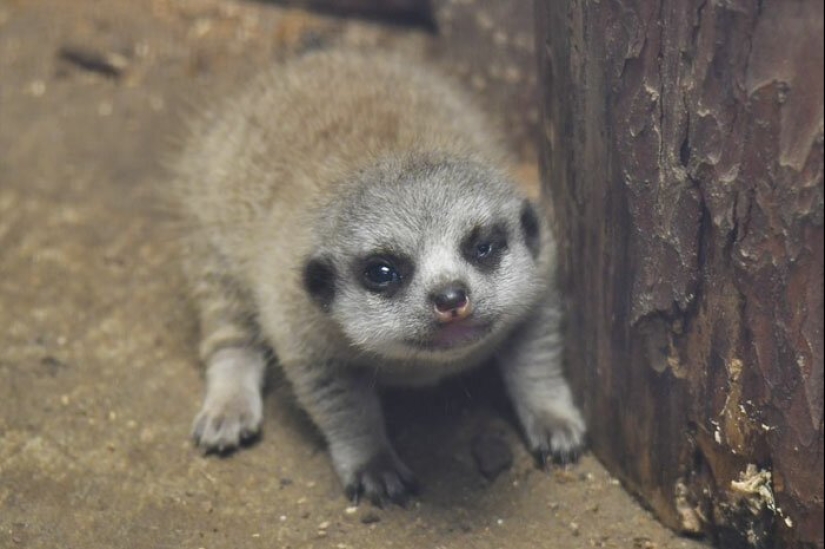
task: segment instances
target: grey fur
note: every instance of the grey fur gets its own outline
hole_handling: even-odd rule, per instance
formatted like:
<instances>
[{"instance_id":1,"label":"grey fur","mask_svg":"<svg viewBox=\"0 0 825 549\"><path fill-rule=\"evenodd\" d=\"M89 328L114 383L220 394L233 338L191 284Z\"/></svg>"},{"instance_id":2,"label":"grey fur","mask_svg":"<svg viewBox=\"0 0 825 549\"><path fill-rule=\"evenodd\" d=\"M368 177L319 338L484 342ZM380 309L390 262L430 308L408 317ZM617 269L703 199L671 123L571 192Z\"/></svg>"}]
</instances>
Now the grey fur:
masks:
<instances>
[{"instance_id":1,"label":"grey fur","mask_svg":"<svg viewBox=\"0 0 825 549\"><path fill-rule=\"evenodd\" d=\"M207 366L206 397L193 429L196 442L207 450L231 449L260 428L264 346L272 347L300 402L326 437L336 471L352 498L363 494L375 500L403 501L415 482L389 443L376 390L383 385L428 385L496 356L530 446L540 456L574 457L582 446L585 427L561 372L560 304L554 292L555 246L546 225L503 169L505 159L482 116L451 84L427 70L403 60L358 53L318 53L274 69L193 125L192 134L178 163L174 190L191 227L185 264L201 314L201 356ZM467 290L466 319L444 328L433 312L433 296L446 286ZM391 259L398 272L385 292L366 289L364 278L375 257Z\"/></svg>"}]
</instances>

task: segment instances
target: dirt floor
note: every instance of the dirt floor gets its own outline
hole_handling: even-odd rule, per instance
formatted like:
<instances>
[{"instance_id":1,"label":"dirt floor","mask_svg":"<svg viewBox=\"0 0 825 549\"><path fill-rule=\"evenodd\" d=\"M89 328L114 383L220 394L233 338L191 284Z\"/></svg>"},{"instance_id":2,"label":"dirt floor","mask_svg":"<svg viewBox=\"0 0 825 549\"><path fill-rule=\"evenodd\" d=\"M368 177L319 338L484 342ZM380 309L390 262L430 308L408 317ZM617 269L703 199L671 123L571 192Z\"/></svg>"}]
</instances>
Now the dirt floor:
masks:
<instances>
[{"instance_id":1,"label":"dirt floor","mask_svg":"<svg viewBox=\"0 0 825 549\"><path fill-rule=\"evenodd\" d=\"M266 402L265 434L259 443L226 459L201 457L189 441L189 428L203 390L196 360L196 327L192 309L183 297L176 259L174 226L153 192L164 180L161 164L193 99L222 90L256 69L302 48L342 43L425 52L427 35L371 23L320 18L266 4L167 0L0 0L0 547L29 548L506 548L583 548L696 549L704 545L673 536L641 509L590 455L573 468L539 471L525 452L495 386L481 376L456 382L444 390L394 398L389 418L400 451L425 487L410 508L348 507L317 434L293 405L288 389L275 373ZM471 454L472 439L484 433L501 435L513 452L513 465L491 482L482 477Z\"/></svg>"}]
</instances>

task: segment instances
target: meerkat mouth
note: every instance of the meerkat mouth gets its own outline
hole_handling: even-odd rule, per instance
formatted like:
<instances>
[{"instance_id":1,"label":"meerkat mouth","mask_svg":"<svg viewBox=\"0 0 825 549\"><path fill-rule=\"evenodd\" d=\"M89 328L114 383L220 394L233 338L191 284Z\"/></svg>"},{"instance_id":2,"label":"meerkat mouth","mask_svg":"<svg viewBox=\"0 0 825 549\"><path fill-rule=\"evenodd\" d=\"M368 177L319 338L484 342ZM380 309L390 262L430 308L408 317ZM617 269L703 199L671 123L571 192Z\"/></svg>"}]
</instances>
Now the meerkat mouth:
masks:
<instances>
[{"instance_id":1,"label":"meerkat mouth","mask_svg":"<svg viewBox=\"0 0 825 549\"><path fill-rule=\"evenodd\" d=\"M483 339L492 329L492 323L468 322L453 322L439 327L429 335L423 338L414 340L410 342L414 346L431 350L447 350L469 346Z\"/></svg>"}]
</instances>

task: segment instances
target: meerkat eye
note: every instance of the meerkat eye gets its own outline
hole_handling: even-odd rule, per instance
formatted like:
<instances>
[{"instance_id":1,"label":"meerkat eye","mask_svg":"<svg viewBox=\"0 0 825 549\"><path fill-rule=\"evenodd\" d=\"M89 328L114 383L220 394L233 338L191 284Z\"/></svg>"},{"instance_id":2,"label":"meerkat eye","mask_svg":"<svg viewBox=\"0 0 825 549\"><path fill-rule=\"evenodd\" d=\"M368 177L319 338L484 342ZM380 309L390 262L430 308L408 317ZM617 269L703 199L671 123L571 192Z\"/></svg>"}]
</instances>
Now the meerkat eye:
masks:
<instances>
[{"instance_id":1,"label":"meerkat eye","mask_svg":"<svg viewBox=\"0 0 825 549\"><path fill-rule=\"evenodd\" d=\"M400 285L402 277L396 265L389 259L381 257L374 257L367 260L364 265L363 274L363 283L366 289L378 293L383 293L396 288Z\"/></svg>"},{"instance_id":2,"label":"meerkat eye","mask_svg":"<svg viewBox=\"0 0 825 549\"><path fill-rule=\"evenodd\" d=\"M495 269L500 262L501 258L507 247L506 229L500 223L489 227L476 227L466 236L461 245L462 254L466 260L480 269L486 271Z\"/></svg>"},{"instance_id":3,"label":"meerkat eye","mask_svg":"<svg viewBox=\"0 0 825 549\"><path fill-rule=\"evenodd\" d=\"M492 253L494 246L492 242L487 241L483 241L476 244L475 254L477 259L483 259L488 256Z\"/></svg>"}]
</instances>

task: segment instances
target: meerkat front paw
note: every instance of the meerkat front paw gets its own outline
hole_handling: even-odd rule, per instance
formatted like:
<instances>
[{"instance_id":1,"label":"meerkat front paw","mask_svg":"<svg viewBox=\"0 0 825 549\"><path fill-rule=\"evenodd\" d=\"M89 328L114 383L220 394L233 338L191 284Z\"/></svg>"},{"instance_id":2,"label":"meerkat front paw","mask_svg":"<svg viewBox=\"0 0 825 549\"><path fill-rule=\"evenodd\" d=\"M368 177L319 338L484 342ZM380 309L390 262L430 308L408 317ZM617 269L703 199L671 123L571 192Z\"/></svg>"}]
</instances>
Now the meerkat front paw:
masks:
<instances>
[{"instance_id":1,"label":"meerkat front paw","mask_svg":"<svg viewBox=\"0 0 825 549\"><path fill-rule=\"evenodd\" d=\"M388 502L405 506L410 496L417 492L418 484L413 474L390 449L378 453L362 465L356 468L353 473L344 476L345 494L353 503L358 503L363 496L368 499L379 508Z\"/></svg>"},{"instance_id":2,"label":"meerkat front paw","mask_svg":"<svg viewBox=\"0 0 825 549\"><path fill-rule=\"evenodd\" d=\"M585 423L578 409L572 405L557 405L549 405L537 410L518 410L520 415L529 447L543 467L550 461L564 465L576 462L584 449L586 429Z\"/></svg>"},{"instance_id":3,"label":"meerkat front paw","mask_svg":"<svg viewBox=\"0 0 825 549\"><path fill-rule=\"evenodd\" d=\"M247 349L226 349L218 352L210 361L207 371L207 390L204 403L193 424L192 435L196 444L206 452L226 452L238 447L242 443L255 437L259 433L262 420L262 411L261 380L264 364L262 356L254 351Z\"/></svg>"},{"instance_id":4,"label":"meerkat front paw","mask_svg":"<svg viewBox=\"0 0 825 549\"><path fill-rule=\"evenodd\" d=\"M201 410L196 417L192 429L192 435L195 443L207 453L215 451L221 453L237 448L242 442L252 439L259 433L262 420L262 400L258 391L247 391L240 388L236 391L207 397Z\"/></svg>"}]
</instances>

